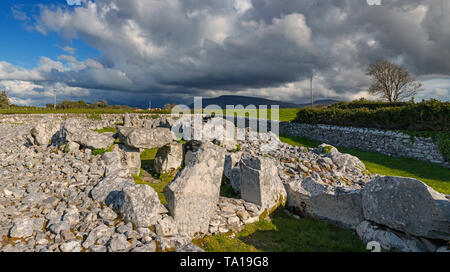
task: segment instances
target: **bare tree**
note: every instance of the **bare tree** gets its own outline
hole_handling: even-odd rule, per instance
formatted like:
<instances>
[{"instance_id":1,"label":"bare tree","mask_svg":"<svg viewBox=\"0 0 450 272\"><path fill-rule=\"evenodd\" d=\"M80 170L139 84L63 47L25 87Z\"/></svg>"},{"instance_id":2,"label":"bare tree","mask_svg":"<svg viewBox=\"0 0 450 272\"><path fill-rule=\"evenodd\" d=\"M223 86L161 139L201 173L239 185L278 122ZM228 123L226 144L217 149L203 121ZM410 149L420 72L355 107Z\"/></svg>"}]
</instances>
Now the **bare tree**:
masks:
<instances>
[{"instance_id":1,"label":"bare tree","mask_svg":"<svg viewBox=\"0 0 450 272\"><path fill-rule=\"evenodd\" d=\"M397 102L415 95L420 91L422 91L422 83L416 81L409 73L406 68L386 61L384 61L369 65L366 74L372 77L372 83L368 91L374 95L381 95L382 97L390 102Z\"/></svg>"}]
</instances>

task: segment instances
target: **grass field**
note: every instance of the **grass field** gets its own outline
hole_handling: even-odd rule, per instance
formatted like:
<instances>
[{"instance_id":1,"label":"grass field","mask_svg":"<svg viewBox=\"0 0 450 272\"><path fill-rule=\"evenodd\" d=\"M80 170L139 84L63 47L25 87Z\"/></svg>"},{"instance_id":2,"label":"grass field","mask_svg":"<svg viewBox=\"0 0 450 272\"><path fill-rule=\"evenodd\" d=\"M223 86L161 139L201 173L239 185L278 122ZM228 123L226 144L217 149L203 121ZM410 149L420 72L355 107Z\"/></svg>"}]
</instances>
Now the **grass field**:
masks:
<instances>
[{"instance_id":1,"label":"grass field","mask_svg":"<svg viewBox=\"0 0 450 272\"><path fill-rule=\"evenodd\" d=\"M0 114L85 114L89 115L92 114L96 115L101 114L121 114L130 113L145 114L149 113L158 114L166 114L171 112L167 110L152 109L154 110L142 110L128 109L130 110L107 108L108 109L103 108L91 109L55 109L51 108L31 107L10 107L8 108L0 108Z\"/></svg>"},{"instance_id":2,"label":"grass field","mask_svg":"<svg viewBox=\"0 0 450 272\"><path fill-rule=\"evenodd\" d=\"M281 108L283 109L279 109L279 118L274 118L275 120L282 121L292 121L294 120L299 109L293 109ZM234 110L230 112L223 110L223 115L245 116L249 117L249 112L246 110ZM270 108L267 111L267 116L263 116L259 110L256 110L256 111L252 113L252 117L256 117L266 119L272 119L272 113L273 113Z\"/></svg>"}]
</instances>

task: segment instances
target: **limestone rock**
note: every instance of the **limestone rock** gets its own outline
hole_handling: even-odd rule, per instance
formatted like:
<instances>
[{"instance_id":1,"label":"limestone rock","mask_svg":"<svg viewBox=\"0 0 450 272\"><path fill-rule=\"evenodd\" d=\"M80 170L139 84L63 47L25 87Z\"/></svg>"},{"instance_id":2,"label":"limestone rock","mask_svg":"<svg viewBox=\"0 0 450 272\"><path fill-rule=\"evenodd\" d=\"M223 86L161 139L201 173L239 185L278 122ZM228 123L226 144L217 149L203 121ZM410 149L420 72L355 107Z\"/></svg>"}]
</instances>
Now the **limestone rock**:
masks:
<instances>
[{"instance_id":1,"label":"limestone rock","mask_svg":"<svg viewBox=\"0 0 450 272\"><path fill-rule=\"evenodd\" d=\"M197 246L191 243L190 243L186 245L185 245L182 247L176 250L175 252L204 252L204 250Z\"/></svg>"},{"instance_id":2,"label":"limestone rock","mask_svg":"<svg viewBox=\"0 0 450 272\"><path fill-rule=\"evenodd\" d=\"M19 219L15 222L13 226L10 230L9 233L9 237L14 238L25 238L29 237L33 235L33 230L34 222L31 218L27 217Z\"/></svg>"},{"instance_id":3,"label":"limestone rock","mask_svg":"<svg viewBox=\"0 0 450 272\"><path fill-rule=\"evenodd\" d=\"M71 153L78 152L80 148L80 145L77 143L73 142L69 142L66 147L65 151Z\"/></svg>"},{"instance_id":4,"label":"limestone rock","mask_svg":"<svg viewBox=\"0 0 450 272\"><path fill-rule=\"evenodd\" d=\"M209 142L201 146L197 152L195 157L164 190L164 193L168 203L168 208L177 225L179 233L190 237L194 237L196 233L207 233L209 224L211 217L215 211L218 201L225 157L225 150Z\"/></svg>"},{"instance_id":5,"label":"limestone rock","mask_svg":"<svg viewBox=\"0 0 450 272\"><path fill-rule=\"evenodd\" d=\"M177 227L175 223L175 222L171 216L166 216L164 217L158 221L158 223L155 228L156 233L157 235L165 237L166 236L172 236L177 234Z\"/></svg>"},{"instance_id":6,"label":"limestone rock","mask_svg":"<svg viewBox=\"0 0 450 272\"><path fill-rule=\"evenodd\" d=\"M324 154L335 153L339 153L339 151L334 147L330 145L324 143L318 146L318 152Z\"/></svg>"},{"instance_id":7,"label":"limestone rock","mask_svg":"<svg viewBox=\"0 0 450 272\"><path fill-rule=\"evenodd\" d=\"M125 113L124 118L124 126L127 127L141 127L143 126L143 122L139 117L137 114L133 114Z\"/></svg>"},{"instance_id":8,"label":"limestone rock","mask_svg":"<svg viewBox=\"0 0 450 272\"><path fill-rule=\"evenodd\" d=\"M356 189L340 187L334 187L323 182L317 175L314 179L312 176L296 182L290 182L285 185L287 192L287 205L297 213L303 216L309 216L314 218L327 220L329 222L344 228L355 229L358 224L364 220L362 206L361 194L360 190Z\"/></svg>"},{"instance_id":9,"label":"limestone rock","mask_svg":"<svg viewBox=\"0 0 450 272\"><path fill-rule=\"evenodd\" d=\"M407 237L406 235L398 233L397 234L393 231L385 228L381 228L368 221L363 221L357 226L356 231L361 240L366 243L372 242L376 242L380 243L381 249L384 251L411 252L420 252L427 251L426 247L423 242L413 237Z\"/></svg>"},{"instance_id":10,"label":"limestone rock","mask_svg":"<svg viewBox=\"0 0 450 272\"><path fill-rule=\"evenodd\" d=\"M113 252L122 252L128 250L131 246L131 245L127 240L124 234L114 234L108 244L108 251Z\"/></svg>"},{"instance_id":11,"label":"limestone rock","mask_svg":"<svg viewBox=\"0 0 450 272\"><path fill-rule=\"evenodd\" d=\"M160 201L156 192L153 188L147 185L139 184L123 188L123 202L120 211L125 221L133 223L134 226L139 227L149 227L157 223L160 205Z\"/></svg>"},{"instance_id":12,"label":"limestone rock","mask_svg":"<svg viewBox=\"0 0 450 272\"><path fill-rule=\"evenodd\" d=\"M240 193L240 176L241 174L239 162L241 159L243 153L241 152L237 152L235 153L227 154L225 158L224 172L224 176L229 180L233 189L236 193Z\"/></svg>"},{"instance_id":13,"label":"limestone rock","mask_svg":"<svg viewBox=\"0 0 450 272\"><path fill-rule=\"evenodd\" d=\"M121 142L125 144L130 147L148 149L159 148L171 143L173 139L171 130L167 128L158 128L148 129L144 128L124 127L119 127L118 131Z\"/></svg>"},{"instance_id":14,"label":"limestone rock","mask_svg":"<svg viewBox=\"0 0 450 272\"><path fill-rule=\"evenodd\" d=\"M329 157L338 168L345 171L345 170L356 171L360 172L365 170L366 169L364 163L356 157L349 154L341 153L336 151L332 151L328 153L327 152L327 157Z\"/></svg>"},{"instance_id":15,"label":"limestone rock","mask_svg":"<svg viewBox=\"0 0 450 272\"><path fill-rule=\"evenodd\" d=\"M50 144L53 136L59 131L60 127L60 122L51 118L44 118L39 121L36 125L36 126L32 128L31 133L31 134L34 138L36 144L42 146L46 146Z\"/></svg>"},{"instance_id":16,"label":"limestone rock","mask_svg":"<svg viewBox=\"0 0 450 272\"><path fill-rule=\"evenodd\" d=\"M163 147L158 150L154 162L154 167L156 172L161 174L170 171L170 170L179 168L183 162L183 144L176 142L170 144Z\"/></svg>"},{"instance_id":17,"label":"limestone rock","mask_svg":"<svg viewBox=\"0 0 450 272\"><path fill-rule=\"evenodd\" d=\"M114 138L107 136L108 135L98 133L84 127L78 119L72 118L62 123L60 131L60 135L65 141L69 141L75 142L79 144L84 147L92 149L107 149L114 143Z\"/></svg>"},{"instance_id":18,"label":"limestone rock","mask_svg":"<svg viewBox=\"0 0 450 272\"><path fill-rule=\"evenodd\" d=\"M65 243L60 246L60 250L63 252L80 252L82 248L81 249L81 245L79 241L70 241Z\"/></svg>"},{"instance_id":19,"label":"limestone rock","mask_svg":"<svg viewBox=\"0 0 450 272\"><path fill-rule=\"evenodd\" d=\"M122 165L126 166L132 175L137 175L137 177L140 173L141 165L140 150L136 148L129 147L125 145L120 144L119 147L119 152L121 157Z\"/></svg>"},{"instance_id":20,"label":"limestone rock","mask_svg":"<svg viewBox=\"0 0 450 272\"><path fill-rule=\"evenodd\" d=\"M132 252L155 252L156 250L156 245L155 241L151 241L141 246L139 246L133 249Z\"/></svg>"},{"instance_id":21,"label":"limestone rock","mask_svg":"<svg viewBox=\"0 0 450 272\"><path fill-rule=\"evenodd\" d=\"M362 199L364 214L366 219L391 228L414 235L435 239L450 240L450 200L443 194L437 192L422 182L418 180L410 178L386 176L379 176L365 186L362 195Z\"/></svg>"},{"instance_id":22,"label":"limestone rock","mask_svg":"<svg viewBox=\"0 0 450 272\"><path fill-rule=\"evenodd\" d=\"M246 201L259 205L264 209L266 209L270 212L279 205L285 205L287 194L282 182L278 174L276 163L273 159L259 156L245 155L240 162L240 172L241 170L240 185L241 197Z\"/></svg>"}]
</instances>

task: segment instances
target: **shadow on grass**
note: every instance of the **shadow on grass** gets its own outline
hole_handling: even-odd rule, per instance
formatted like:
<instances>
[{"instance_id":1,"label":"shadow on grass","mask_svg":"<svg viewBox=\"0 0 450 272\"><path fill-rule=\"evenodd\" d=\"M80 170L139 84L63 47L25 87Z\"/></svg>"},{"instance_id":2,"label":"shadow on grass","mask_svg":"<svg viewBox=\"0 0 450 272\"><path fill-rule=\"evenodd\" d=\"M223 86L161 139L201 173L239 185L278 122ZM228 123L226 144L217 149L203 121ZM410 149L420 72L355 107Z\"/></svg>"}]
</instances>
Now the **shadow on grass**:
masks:
<instances>
[{"instance_id":1,"label":"shadow on grass","mask_svg":"<svg viewBox=\"0 0 450 272\"><path fill-rule=\"evenodd\" d=\"M365 252L365 246L354 233L330 225L325 222L305 218L297 219L290 215L285 213L282 207L273 212L271 216L271 221L263 220L248 225L234 237L228 236L224 234L211 236L198 240L193 242L207 251L212 252L255 252L259 251L268 252Z\"/></svg>"},{"instance_id":2,"label":"shadow on grass","mask_svg":"<svg viewBox=\"0 0 450 272\"><path fill-rule=\"evenodd\" d=\"M359 240L357 236L348 231L330 225L325 222L306 218L297 219L283 211L283 208L278 208L271 216L271 222L266 222L265 225L272 225L272 229L269 230L257 231L247 236L239 238L245 243L266 252L268 251L283 252L358 252L365 251L365 245ZM241 233L244 235L247 233Z\"/></svg>"},{"instance_id":3,"label":"shadow on grass","mask_svg":"<svg viewBox=\"0 0 450 272\"><path fill-rule=\"evenodd\" d=\"M145 170L149 172L151 172L153 171L154 161L158 149L145 149L141 154L141 167Z\"/></svg>"},{"instance_id":4,"label":"shadow on grass","mask_svg":"<svg viewBox=\"0 0 450 272\"><path fill-rule=\"evenodd\" d=\"M421 180L422 181L436 190L446 194L450 194L450 169L434 164L409 158L399 157L392 157L374 152L364 151L359 149L342 147L336 146L340 152L351 154L359 158L366 166L366 167L370 172L382 175L401 176L409 177ZM291 136L282 135L280 138L282 141L292 145L310 147L316 147L322 143L304 138Z\"/></svg>"}]
</instances>

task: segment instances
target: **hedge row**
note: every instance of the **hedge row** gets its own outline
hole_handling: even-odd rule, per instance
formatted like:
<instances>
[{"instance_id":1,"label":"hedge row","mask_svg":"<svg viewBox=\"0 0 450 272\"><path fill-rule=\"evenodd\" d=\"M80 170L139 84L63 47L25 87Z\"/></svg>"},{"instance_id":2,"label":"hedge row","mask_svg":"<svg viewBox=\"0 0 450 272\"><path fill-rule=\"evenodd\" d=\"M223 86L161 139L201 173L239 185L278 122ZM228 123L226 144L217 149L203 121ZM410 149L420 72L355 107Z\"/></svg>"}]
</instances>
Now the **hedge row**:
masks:
<instances>
[{"instance_id":1,"label":"hedge row","mask_svg":"<svg viewBox=\"0 0 450 272\"><path fill-rule=\"evenodd\" d=\"M322 108L305 108L298 111L295 122L314 124L323 124L345 126L374 128L394 130L433 131L438 131L448 133L450 125L450 102L443 102L436 100L431 100L418 103L408 102L403 105L394 105L391 107L359 107L343 109L335 105Z\"/></svg>"},{"instance_id":2,"label":"hedge row","mask_svg":"<svg viewBox=\"0 0 450 272\"><path fill-rule=\"evenodd\" d=\"M352 109L365 108L373 110L375 109L384 108L398 107L402 107L413 104L415 103L411 101L409 102L392 102L374 101L370 101L363 98L361 99L350 102L338 102L331 105L329 106L333 108L346 109Z\"/></svg>"}]
</instances>

